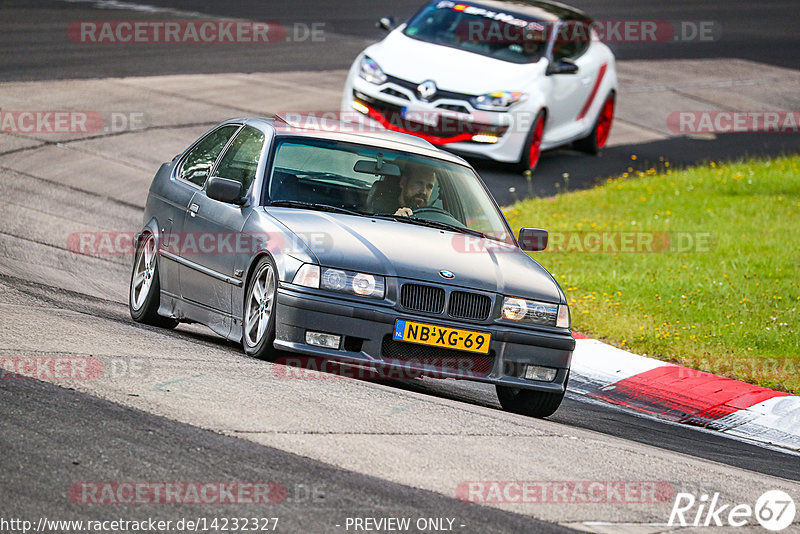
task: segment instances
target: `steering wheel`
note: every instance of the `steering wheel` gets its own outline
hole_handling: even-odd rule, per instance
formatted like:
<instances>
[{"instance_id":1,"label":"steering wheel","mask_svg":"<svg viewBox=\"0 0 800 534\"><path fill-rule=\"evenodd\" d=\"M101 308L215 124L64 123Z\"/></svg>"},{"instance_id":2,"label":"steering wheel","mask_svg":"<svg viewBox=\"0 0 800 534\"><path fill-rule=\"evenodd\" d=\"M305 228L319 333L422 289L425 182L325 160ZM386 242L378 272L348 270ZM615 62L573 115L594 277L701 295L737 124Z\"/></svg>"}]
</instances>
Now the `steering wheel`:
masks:
<instances>
[{"instance_id":1,"label":"steering wheel","mask_svg":"<svg viewBox=\"0 0 800 534\"><path fill-rule=\"evenodd\" d=\"M454 217L447 211L441 208L435 207L422 207L424 208L413 209L413 216L418 217L422 219L446 223L460 227L466 227L463 223Z\"/></svg>"}]
</instances>

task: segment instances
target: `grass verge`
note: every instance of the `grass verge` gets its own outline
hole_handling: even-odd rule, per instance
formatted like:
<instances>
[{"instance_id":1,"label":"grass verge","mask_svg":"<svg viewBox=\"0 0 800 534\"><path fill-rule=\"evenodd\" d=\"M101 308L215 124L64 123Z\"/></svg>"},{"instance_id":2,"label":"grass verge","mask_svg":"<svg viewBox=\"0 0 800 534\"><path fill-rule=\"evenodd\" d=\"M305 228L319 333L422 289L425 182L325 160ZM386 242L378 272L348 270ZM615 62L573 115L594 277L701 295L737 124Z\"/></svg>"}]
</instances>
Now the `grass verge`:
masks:
<instances>
[{"instance_id":1,"label":"grass verge","mask_svg":"<svg viewBox=\"0 0 800 534\"><path fill-rule=\"evenodd\" d=\"M612 179L593 189L520 202L503 210L513 228L533 225L550 231L548 251L531 254L560 281L571 307L573 329L631 351L783 391L800 393L800 156L766 160L753 160L723 164L714 162L686 170L649 171Z\"/></svg>"}]
</instances>

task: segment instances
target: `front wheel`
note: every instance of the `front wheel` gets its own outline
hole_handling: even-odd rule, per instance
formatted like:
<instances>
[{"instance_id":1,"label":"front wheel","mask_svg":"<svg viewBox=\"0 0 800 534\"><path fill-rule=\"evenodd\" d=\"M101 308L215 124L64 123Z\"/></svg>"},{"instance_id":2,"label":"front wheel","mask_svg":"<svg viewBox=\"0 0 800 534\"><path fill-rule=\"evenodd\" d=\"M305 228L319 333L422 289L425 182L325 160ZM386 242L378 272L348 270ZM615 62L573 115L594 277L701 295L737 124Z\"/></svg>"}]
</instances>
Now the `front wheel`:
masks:
<instances>
[{"instance_id":1,"label":"front wheel","mask_svg":"<svg viewBox=\"0 0 800 534\"><path fill-rule=\"evenodd\" d=\"M615 97L612 92L607 97L601 109L594 126L589 135L572 143L575 148L583 152L594 155L598 154L605 145L609 137L612 124L615 104Z\"/></svg>"},{"instance_id":2,"label":"front wheel","mask_svg":"<svg viewBox=\"0 0 800 534\"><path fill-rule=\"evenodd\" d=\"M160 301L160 288L156 246L155 239L152 234L145 234L140 240L136 250L135 260L131 276L129 299L129 311L133 320L140 323L167 328L175 328L179 322L171 318L160 316L158 312Z\"/></svg>"},{"instance_id":3,"label":"front wheel","mask_svg":"<svg viewBox=\"0 0 800 534\"><path fill-rule=\"evenodd\" d=\"M548 417L556 412L563 400L566 389L567 378L564 387L565 391L560 393L553 393L530 390L497 385L496 390L499 402L505 411L538 418Z\"/></svg>"},{"instance_id":4,"label":"front wheel","mask_svg":"<svg viewBox=\"0 0 800 534\"><path fill-rule=\"evenodd\" d=\"M543 133L545 125L545 115L544 111L540 111L537 115L534 123L529 132L524 145L520 160L517 166L519 171L524 171L529 170L533 172L537 166L541 155L541 146L543 138Z\"/></svg>"},{"instance_id":5,"label":"front wheel","mask_svg":"<svg viewBox=\"0 0 800 534\"><path fill-rule=\"evenodd\" d=\"M275 352L273 345L275 339L276 321L275 314L278 280L276 267L271 258L264 256L257 264L249 281L245 292L243 310L243 347L246 354L262 359L269 359Z\"/></svg>"}]
</instances>

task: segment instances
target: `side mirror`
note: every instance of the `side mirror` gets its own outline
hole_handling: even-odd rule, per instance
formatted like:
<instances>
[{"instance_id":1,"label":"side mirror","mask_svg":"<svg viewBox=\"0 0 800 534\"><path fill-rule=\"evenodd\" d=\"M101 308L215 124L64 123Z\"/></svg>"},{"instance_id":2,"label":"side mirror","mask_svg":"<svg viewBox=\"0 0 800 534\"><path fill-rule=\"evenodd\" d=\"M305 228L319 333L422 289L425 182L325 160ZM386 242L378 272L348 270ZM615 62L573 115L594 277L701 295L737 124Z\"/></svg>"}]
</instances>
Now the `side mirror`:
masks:
<instances>
[{"instance_id":1,"label":"side mirror","mask_svg":"<svg viewBox=\"0 0 800 534\"><path fill-rule=\"evenodd\" d=\"M383 17L376 23L376 27L381 28L387 31L392 31L396 24L394 17Z\"/></svg>"},{"instance_id":2,"label":"side mirror","mask_svg":"<svg viewBox=\"0 0 800 534\"><path fill-rule=\"evenodd\" d=\"M520 228L518 241L521 249L527 251L542 251L546 249L548 241L548 234L547 230L536 228L526 228Z\"/></svg>"},{"instance_id":3,"label":"side mirror","mask_svg":"<svg viewBox=\"0 0 800 534\"><path fill-rule=\"evenodd\" d=\"M564 58L556 62L551 62L548 66L546 71L546 75L561 74L574 74L578 73L578 67L573 60L568 59Z\"/></svg>"},{"instance_id":4,"label":"side mirror","mask_svg":"<svg viewBox=\"0 0 800 534\"><path fill-rule=\"evenodd\" d=\"M211 199L231 204L240 205L244 204L245 199L243 197L242 184L236 181L214 176L208 179L206 190L206 195Z\"/></svg>"}]
</instances>

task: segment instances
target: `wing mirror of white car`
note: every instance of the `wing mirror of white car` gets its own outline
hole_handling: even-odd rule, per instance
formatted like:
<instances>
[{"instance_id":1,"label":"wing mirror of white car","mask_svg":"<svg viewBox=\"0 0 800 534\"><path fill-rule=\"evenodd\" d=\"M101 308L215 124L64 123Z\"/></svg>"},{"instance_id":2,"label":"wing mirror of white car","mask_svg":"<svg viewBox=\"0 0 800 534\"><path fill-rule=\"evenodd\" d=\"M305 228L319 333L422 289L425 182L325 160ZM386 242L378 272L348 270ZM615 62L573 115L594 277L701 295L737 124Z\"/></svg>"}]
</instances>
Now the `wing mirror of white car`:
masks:
<instances>
[{"instance_id":1,"label":"wing mirror of white car","mask_svg":"<svg viewBox=\"0 0 800 534\"><path fill-rule=\"evenodd\" d=\"M548 234L547 230L536 228L525 227L520 229L518 242L521 249L527 251L542 251L546 249L548 241Z\"/></svg>"},{"instance_id":2,"label":"wing mirror of white car","mask_svg":"<svg viewBox=\"0 0 800 534\"><path fill-rule=\"evenodd\" d=\"M392 31L396 24L394 17L383 17L376 23L376 27L381 28L387 31Z\"/></svg>"},{"instance_id":3,"label":"wing mirror of white car","mask_svg":"<svg viewBox=\"0 0 800 534\"><path fill-rule=\"evenodd\" d=\"M556 62L552 62L548 65L546 73L547 75L560 74L574 74L578 73L578 67L572 60L564 58Z\"/></svg>"},{"instance_id":4,"label":"wing mirror of white car","mask_svg":"<svg viewBox=\"0 0 800 534\"><path fill-rule=\"evenodd\" d=\"M239 205L243 205L245 201L242 191L242 184L236 181L215 176L210 178L207 183L206 194L211 199L231 204Z\"/></svg>"}]
</instances>

